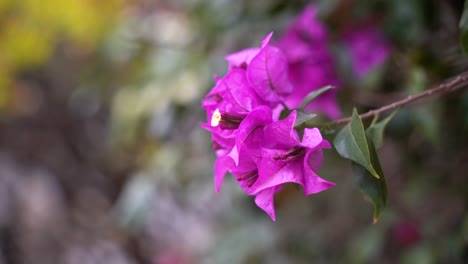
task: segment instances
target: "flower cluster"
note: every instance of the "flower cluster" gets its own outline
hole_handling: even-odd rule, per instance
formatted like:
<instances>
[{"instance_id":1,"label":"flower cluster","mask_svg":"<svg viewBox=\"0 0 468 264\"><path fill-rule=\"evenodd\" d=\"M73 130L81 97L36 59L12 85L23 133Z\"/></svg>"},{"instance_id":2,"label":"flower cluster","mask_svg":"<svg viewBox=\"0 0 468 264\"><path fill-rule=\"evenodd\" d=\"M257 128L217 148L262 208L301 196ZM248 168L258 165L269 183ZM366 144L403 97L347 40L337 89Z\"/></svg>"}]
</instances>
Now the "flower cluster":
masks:
<instances>
[{"instance_id":1,"label":"flower cluster","mask_svg":"<svg viewBox=\"0 0 468 264\"><path fill-rule=\"evenodd\" d=\"M328 31L324 24L317 19L317 8L310 4L291 24L282 38L278 41L277 45L285 52L289 63L289 75L294 87L294 92L289 96L285 102L287 106L293 108L299 106L306 95L312 91L328 85L339 87L339 83L336 72L333 58L329 49L330 44L329 41ZM326 92L307 106L305 110L324 113L331 118L338 118L341 114L340 110L335 99L337 90L335 89Z\"/></svg>"},{"instance_id":2,"label":"flower cluster","mask_svg":"<svg viewBox=\"0 0 468 264\"><path fill-rule=\"evenodd\" d=\"M211 133L217 157L215 164L215 187L218 192L224 177L228 172L233 175L243 190L249 195L255 196L255 203L275 221L274 201L274 194L279 191L284 183L295 183L302 186L305 195L319 192L335 185L317 176L316 172L322 161L322 149L330 147L329 143L323 139L317 128L306 128L301 139L294 127L297 115L296 111L291 111L287 117L280 120L278 110L283 108L282 104L294 91L292 83L288 76L288 59L281 49L270 44L271 33L263 40L260 48L247 49L227 56L229 71L223 78L217 79L214 87L203 100L203 107L206 111L209 122L201 125Z\"/></svg>"},{"instance_id":3,"label":"flower cluster","mask_svg":"<svg viewBox=\"0 0 468 264\"><path fill-rule=\"evenodd\" d=\"M329 142L323 139L318 128L304 128L302 140L295 128L297 113L294 109L299 108L307 94L327 85L339 86L332 55L329 50L328 30L317 18L317 9L310 4L295 20L275 45L270 44L272 33L262 40L260 47L247 49L226 56L228 71L224 77L215 79L215 85L202 101L202 107L206 110L208 122L200 125L211 133L217 158L215 162L215 187L218 192L225 175L231 173L245 192L249 195L255 196L255 203L275 221L274 194L280 190L285 183L295 183L301 185L305 195L321 192L335 185L319 177L316 173L322 162L322 149L330 147ZM341 114L335 98L337 89L328 91L304 107L305 112L315 111L323 113L332 118L338 118ZM358 72L367 71L382 61L382 56L376 59L372 52L368 55L357 44L362 37L358 34L354 39L347 38L350 42L352 51L359 56L353 57L358 65L365 64L365 69ZM287 116L281 120L279 114L287 112ZM368 47L379 43L370 40ZM370 39L376 40L373 34Z\"/></svg>"},{"instance_id":4,"label":"flower cluster","mask_svg":"<svg viewBox=\"0 0 468 264\"><path fill-rule=\"evenodd\" d=\"M343 41L350 54L353 74L359 78L365 77L370 71L384 63L389 57L391 48L388 42L383 37L379 29L373 24L369 24L362 26L354 26L347 29L343 34Z\"/></svg>"}]
</instances>

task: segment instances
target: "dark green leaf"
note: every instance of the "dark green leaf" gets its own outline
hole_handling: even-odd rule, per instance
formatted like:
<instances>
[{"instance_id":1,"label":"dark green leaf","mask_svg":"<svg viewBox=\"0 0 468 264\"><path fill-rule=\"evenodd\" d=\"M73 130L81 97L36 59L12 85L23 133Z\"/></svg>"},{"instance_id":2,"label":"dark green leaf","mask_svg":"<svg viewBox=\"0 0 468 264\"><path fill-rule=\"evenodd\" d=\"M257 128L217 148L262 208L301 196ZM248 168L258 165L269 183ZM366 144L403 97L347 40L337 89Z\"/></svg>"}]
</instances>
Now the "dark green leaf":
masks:
<instances>
[{"instance_id":1,"label":"dark green leaf","mask_svg":"<svg viewBox=\"0 0 468 264\"><path fill-rule=\"evenodd\" d=\"M297 109L297 116L294 127L297 127L308 121L312 119L317 115L315 114L311 114L307 113L304 111L300 109Z\"/></svg>"},{"instance_id":2,"label":"dark green leaf","mask_svg":"<svg viewBox=\"0 0 468 264\"><path fill-rule=\"evenodd\" d=\"M374 206L373 222L376 223L380 215L382 209L386 206L387 202L387 188L385 178L382 170L380 164L375 147L369 137L368 139L369 143L369 150L372 164L375 169L380 176L378 179L371 174L366 168L354 162L352 164L353 174L357 184L360 190L370 201Z\"/></svg>"},{"instance_id":3,"label":"dark green leaf","mask_svg":"<svg viewBox=\"0 0 468 264\"><path fill-rule=\"evenodd\" d=\"M460 42L465 54L468 54L468 1L465 1L464 10L461 17L459 25L460 31Z\"/></svg>"},{"instance_id":4,"label":"dark green leaf","mask_svg":"<svg viewBox=\"0 0 468 264\"><path fill-rule=\"evenodd\" d=\"M346 125L337 135L334 139L333 143L338 153L344 158L349 159L361 165L367 169L375 178L380 178L379 174L375 170L372 164L370 155L369 148L364 129L361 119L357 113L356 109L354 108L351 122Z\"/></svg>"},{"instance_id":5,"label":"dark green leaf","mask_svg":"<svg viewBox=\"0 0 468 264\"><path fill-rule=\"evenodd\" d=\"M307 105L317 97L324 93L325 92L331 89L333 89L336 87L329 85L314 91L308 94L304 99L300 105L299 109L304 109Z\"/></svg>"},{"instance_id":6,"label":"dark green leaf","mask_svg":"<svg viewBox=\"0 0 468 264\"><path fill-rule=\"evenodd\" d=\"M398 109L391 114L391 115L366 129L366 132L369 136L376 148L379 149L383 144L383 139L384 131L387 125L398 112Z\"/></svg>"}]
</instances>

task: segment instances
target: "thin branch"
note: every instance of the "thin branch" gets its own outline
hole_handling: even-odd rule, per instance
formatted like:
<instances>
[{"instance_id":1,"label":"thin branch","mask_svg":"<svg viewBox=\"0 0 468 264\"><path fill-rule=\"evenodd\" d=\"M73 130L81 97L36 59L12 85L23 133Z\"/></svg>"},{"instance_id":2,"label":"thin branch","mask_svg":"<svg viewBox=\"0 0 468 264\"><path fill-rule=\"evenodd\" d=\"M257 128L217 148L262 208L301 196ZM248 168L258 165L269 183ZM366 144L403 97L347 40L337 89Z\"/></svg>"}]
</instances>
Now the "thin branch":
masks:
<instances>
[{"instance_id":1,"label":"thin branch","mask_svg":"<svg viewBox=\"0 0 468 264\"><path fill-rule=\"evenodd\" d=\"M436 86L431 89L425 91L418 94L408 96L404 99L395 102L377 109L371 110L358 116L362 119L365 119L379 115L384 112L390 110L401 107L408 104L412 103L421 99L435 95L441 95L452 92L456 90L461 87L467 88L468 82L468 70L450 80ZM351 117L344 118L329 122L323 126L335 126L347 123L351 121Z\"/></svg>"}]
</instances>

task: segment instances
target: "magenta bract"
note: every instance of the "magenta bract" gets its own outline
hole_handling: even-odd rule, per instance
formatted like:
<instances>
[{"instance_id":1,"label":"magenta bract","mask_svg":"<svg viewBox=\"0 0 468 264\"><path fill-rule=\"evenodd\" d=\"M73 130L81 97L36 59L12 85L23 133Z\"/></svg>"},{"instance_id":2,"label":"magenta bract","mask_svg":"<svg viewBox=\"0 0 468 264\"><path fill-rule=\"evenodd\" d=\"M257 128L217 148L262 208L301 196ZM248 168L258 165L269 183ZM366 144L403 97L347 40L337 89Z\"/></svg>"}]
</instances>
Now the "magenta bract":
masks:
<instances>
[{"instance_id":1,"label":"magenta bract","mask_svg":"<svg viewBox=\"0 0 468 264\"><path fill-rule=\"evenodd\" d=\"M215 191L220 191L222 181L227 173L231 173L246 194L255 196L255 203L275 221L274 194L279 191L284 183L294 183L302 186L305 195L317 193L335 185L320 178L316 173L322 162L322 149L330 147L327 141L323 139L318 128L306 128L301 139L294 127L297 115L296 111L291 111L286 118L278 121L279 113L284 106L295 107L298 103L309 92L321 87L314 87L319 84L329 85L325 82L330 75L327 68L321 69L326 66L327 57L313 49L309 42L304 45L307 49L303 59L297 61L290 59L282 49L270 44L272 32L261 42L261 47L248 49L228 55L228 72L224 77L215 79L216 84L203 100L201 105L207 114L207 122L200 125L212 134L212 139L217 156L214 168ZM324 111L334 116L339 114L338 107ZM311 30L308 34L322 34Z\"/></svg>"},{"instance_id":2,"label":"magenta bract","mask_svg":"<svg viewBox=\"0 0 468 264\"><path fill-rule=\"evenodd\" d=\"M349 51L353 68L353 73L356 77L361 78L367 75L371 71L384 63L389 57L391 48L389 44L378 29L375 24L369 24L369 25L347 29L343 35L343 40L346 46Z\"/></svg>"},{"instance_id":3,"label":"magenta bract","mask_svg":"<svg viewBox=\"0 0 468 264\"><path fill-rule=\"evenodd\" d=\"M329 44L328 39L327 28L317 18L317 8L310 4L291 24L288 28L284 36L279 40L277 44L285 53L288 60L288 72L290 80L294 87L293 91L285 100L286 105L290 108L294 108L299 107L305 96L311 92L321 88L327 85L332 85L338 88L339 84L335 71L333 58L328 49ZM323 113L331 118L335 118L339 117L341 113L336 101L336 89L327 92L308 105L305 110L309 112L315 111Z\"/></svg>"}]
</instances>

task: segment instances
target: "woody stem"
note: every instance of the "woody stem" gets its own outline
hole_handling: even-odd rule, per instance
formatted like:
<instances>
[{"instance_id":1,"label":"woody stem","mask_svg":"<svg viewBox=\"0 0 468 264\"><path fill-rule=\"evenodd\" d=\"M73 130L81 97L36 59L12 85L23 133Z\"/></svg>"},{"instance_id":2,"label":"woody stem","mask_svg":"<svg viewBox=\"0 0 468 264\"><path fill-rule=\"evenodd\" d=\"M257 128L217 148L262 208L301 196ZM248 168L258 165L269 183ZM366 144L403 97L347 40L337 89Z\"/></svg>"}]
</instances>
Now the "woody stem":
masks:
<instances>
[{"instance_id":1,"label":"woody stem","mask_svg":"<svg viewBox=\"0 0 468 264\"><path fill-rule=\"evenodd\" d=\"M448 80L430 89L420 93L413 95L411 95L403 99L384 106L377 109L371 110L358 116L362 119L366 119L372 117L377 116L386 111L401 107L419 100L428 97L435 95L441 95L455 91L460 88L468 88L468 70L458 75L450 80ZM325 127L342 125L347 123L351 121L351 117L347 117L329 122L324 125Z\"/></svg>"}]
</instances>

